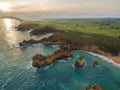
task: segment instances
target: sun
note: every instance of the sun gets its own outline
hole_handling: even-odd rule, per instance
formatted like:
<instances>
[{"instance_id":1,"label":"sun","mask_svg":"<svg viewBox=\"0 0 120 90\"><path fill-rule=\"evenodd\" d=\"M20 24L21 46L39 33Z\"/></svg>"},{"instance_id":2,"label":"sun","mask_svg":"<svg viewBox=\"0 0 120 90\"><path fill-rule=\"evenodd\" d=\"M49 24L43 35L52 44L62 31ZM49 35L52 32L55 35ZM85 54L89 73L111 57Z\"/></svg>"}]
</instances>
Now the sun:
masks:
<instances>
[{"instance_id":1,"label":"sun","mask_svg":"<svg viewBox=\"0 0 120 90\"><path fill-rule=\"evenodd\" d=\"M10 11L10 3L6 2L0 2L0 10L4 12L6 12Z\"/></svg>"}]
</instances>

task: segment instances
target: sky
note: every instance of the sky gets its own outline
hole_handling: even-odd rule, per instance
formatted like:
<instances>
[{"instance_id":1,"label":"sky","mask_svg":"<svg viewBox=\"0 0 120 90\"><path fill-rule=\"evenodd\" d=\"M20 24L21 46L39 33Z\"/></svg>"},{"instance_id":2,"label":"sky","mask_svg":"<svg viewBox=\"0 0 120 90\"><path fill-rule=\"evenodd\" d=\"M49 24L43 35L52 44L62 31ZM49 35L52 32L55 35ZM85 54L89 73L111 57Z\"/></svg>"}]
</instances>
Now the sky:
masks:
<instances>
[{"instance_id":1,"label":"sky","mask_svg":"<svg viewBox=\"0 0 120 90\"><path fill-rule=\"evenodd\" d=\"M97 15L101 16L99 15L106 16L115 16L119 17L120 15L120 0L0 0L0 3L6 2L9 3L9 10L7 11L1 10L1 7L0 9L0 13L38 13L45 14L43 13L52 14L73 15L73 16L78 15L76 16L83 15L92 15L97 16Z\"/></svg>"}]
</instances>

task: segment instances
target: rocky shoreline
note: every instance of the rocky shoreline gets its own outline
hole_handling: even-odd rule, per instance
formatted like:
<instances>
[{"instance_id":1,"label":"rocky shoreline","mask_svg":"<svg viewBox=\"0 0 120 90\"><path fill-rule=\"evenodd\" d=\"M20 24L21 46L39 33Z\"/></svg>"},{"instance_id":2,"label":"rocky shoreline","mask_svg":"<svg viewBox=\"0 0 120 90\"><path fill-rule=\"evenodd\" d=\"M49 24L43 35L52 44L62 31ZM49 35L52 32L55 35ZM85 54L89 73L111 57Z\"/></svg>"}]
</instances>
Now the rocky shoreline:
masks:
<instances>
[{"instance_id":1,"label":"rocky shoreline","mask_svg":"<svg viewBox=\"0 0 120 90\"><path fill-rule=\"evenodd\" d=\"M27 31L37 28L39 28L39 25L37 24L27 23L23 22L25 23L22 23L19 25L18 26L17 28L16 26L17 30L22 31Z\"/></svg>"},{"instance_id":2,"label":"rocky shoreline","mask_svg":"<svg viewBox=\"0 0 120 90\"><path fill-rule=\"evenodd\" d=\"M59 45L61 49L63 45L64 47L65 45L68 46L73 50L83 50L91 52L94 52L105 56L114 60L112 61L116 61L115 62L120 64L120 55L116 56L109 53L107 53L100 49L100 47L96 45L91 45L91 44L89 45L83 44L79 46L75 44L77 43L74 42L74 40L69 40L71 39L62 37L62 33L65 33L65 31L61 30L57 30L54 28L53 28L46 26L42 26L37 24L27 23L23 23L21 24L17 27L19 31L23 31L32 30L30 33L30 35L39 35L49 33L53 33L55 34L49 37L50 38L45 38L41 40L34 40L32 39L27 41L25 40L19 43L20 46L25 46L30 44L43 43L45 45Z\"/></svg>"},{"instance_id":3,"label":"rocky shoreline","mask_svg":"<svg viewBox=\"0 0 120 90\"><path fill-rule=\"evenodd\" d=\"M90 46L85 45L81 47L79 47L79 50L83 50L89 52L91 52L102 55L108 58L109 58L115 62L115 63L120 64L120 55L115 56L117 55L113 55L110 53L105 52L98 47L99 46L94 45L90 45Z\"/></svg>"},{"instance_id":4,"label":"rocky shoreline","mask_svg":"<svg viewBox=\"0 0 120 90\"><path fill-rule=\"evenodd\" d=\"M67 60L67 58L73 55L73 49L71 45L71 43L68 39L64 39L60 38L62 39L54 38L53 39L54 36L55 35L48 37L50 38L45 38L41 40L37 40L31 39L27 41L28 40L25 40L19 43L20 46L24 47L28 45L40 43L43 43L45 45L56 45L54 44L59 45L59 47L60 49L55 52L51 55L49 56L37 55L33 56L32 65L33 67L37 67L38 68L52 64L53 62L59 59Z\"/></svg>"}]
</instances>

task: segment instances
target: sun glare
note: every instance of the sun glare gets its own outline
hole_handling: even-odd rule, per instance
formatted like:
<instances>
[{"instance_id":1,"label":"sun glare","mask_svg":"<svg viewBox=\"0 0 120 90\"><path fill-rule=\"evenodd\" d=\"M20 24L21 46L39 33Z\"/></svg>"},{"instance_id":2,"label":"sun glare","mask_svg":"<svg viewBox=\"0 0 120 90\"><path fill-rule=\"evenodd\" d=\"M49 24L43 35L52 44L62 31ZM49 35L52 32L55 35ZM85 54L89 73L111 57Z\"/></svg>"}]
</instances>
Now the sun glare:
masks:
<instances>
[{"instance_id":1,"label":"sun glare","mask_svg":"<svg viewBox=\"0 0 120 90\"><path fill-rule=\"evenodd\" d=\"M6 2L0 2L0 9L1 11L6 12L10 10L10 3Z\"/></svg>"}]
</instances>

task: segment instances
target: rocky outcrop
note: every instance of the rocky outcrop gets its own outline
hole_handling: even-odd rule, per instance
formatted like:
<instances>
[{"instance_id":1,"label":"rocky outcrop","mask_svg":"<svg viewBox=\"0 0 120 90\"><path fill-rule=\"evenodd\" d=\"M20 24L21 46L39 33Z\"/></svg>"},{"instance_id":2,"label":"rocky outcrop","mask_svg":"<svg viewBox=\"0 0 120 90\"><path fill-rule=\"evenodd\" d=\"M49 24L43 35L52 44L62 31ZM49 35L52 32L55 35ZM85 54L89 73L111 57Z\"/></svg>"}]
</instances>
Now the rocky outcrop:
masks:
<instances>
[{"instance_id":1,"label":"rocky outcrop","mask_svg":"<svg viewBox=\"0 0 120 90\"><path fill-rule=\"evenodd\" d=\"M98 66L98 62L96 61L93 62L93 66L94 68L97 64Z\"/></svg>"},{"instance_id":2,"label":"rocky outcrop","mask_svg":"<svg viewBox=\"0 0 120 90\"><path fill-rule=\"evenodd\" d=\"M60 49L52 54L53 55L47 56L37 55L33 56L32 65L33 67L37 67L38 68L52 64L55 60L67 58L71 56L72 56L73 52L72 50L67 48L65 49L61 49L63 48Z\"/></svg>"},{"instance_id":3,"label":"rocky outcrop","mask_svg":"<svg viewBox=\"0 0 120 90\"><path fill-rule=\"evenodd\" d=\"M30 32L30 35L39 35L49 33L53 33L57 30L51 27L46 26L42 26L40 27L35 29Z\"/></svg>"},{"instance_id":4,"label":"rocky outcrop","mask_svg":"<svg viewBox=\"0 0 120 90\"><path fill-rule=\"evenodd\" d=\"M97 84L93 84L95 85L91 85L87 87L86 86L86 90L102 90L102 88Z\"/></svg>"},{"instance_id":5,"label":"rocky outcrop","mask_svg":"<svg viewBox=\"0 0 120 90\"><path fill-rule=\"evenodd\" d=\"M56 34L55 35L48 37L50 38L45 38L40 41L46 45L55 44L56 44L63 48L65 48L63 47L67 48L65 47L72 48L72 44L71 40L67 38L62 38L58 36L60 35Z\"/></svg>"},{"instance_id":6,"label":"rocky outcrop","mask_svg":"<svg viewBox=\"0 0 120 90\"><path fill-rule=\"evenodd\" d=\"M47 61L47 57L42 55L35 55L33 58L32 66L37 67L41 67L46 65L50 65L49 64Z\"/></svg>"},{"instance_id":7,"label":"rocky outcrop","mask_svg":"<svg viewBox=\"0 0 120 90\"><path fill-rule=\"evenodd\" d=\"M78 67L83 67L85 62L84 59L84 57L82 55L81 57L77 59L74 65L75 67L80 68Z\"/></svg>"},{"instance_id":8,"label":"rocky outcrop","mask_svg":"<svg viewBox=\"0 0 120 90\"><path fill-rule=\"evenodd\" d=\"M39 24L27 23L24 23L20 24L17 28L17 30L22 31L26 31L40 27L39 26Z\"/></svg>"},{"instance_id":9,"label":"rocky outcrop","mask_svg":"<svg viewBox=\"0 0 120 90\"><path fill-rule=\"evenodd\" d=\"M43 43L45 45L57 45L55 44L59 45L59 47L60 49L56 51L51 55L48 56L38 55L33 56L33 58L32 63L33 67L39 67L37 68L44 66L50 65L52 63L56 60L60 59L67 60L66 58L70 57L71 55L72 57L73 51L73 50L71 42L69 39L55 38L55 36L50 36L49 38L45 38L41 40L37 40L31 39L27 41L28 40L25 40L19 43L20 46L24 46L32 44L41 43Z\"/></svg>"},{"instance_id":10,"label":"rocky outcrop","mask_svg":"<svg viewBox=\"0 0 120 90\"><path fill-rule=\"evenodd\" d=\"M28 40L25 40L19 43L20 46L26 46L32 44L36 44L41 42L39 40L29 39L31 40L26 41Z\"/></svg>"},{"instance_id":11,"label":"rocky outcrop","mask_svg":"<svg viewBox=\"0 0 120 90\"><path fill-rule=\"evenodd\" d=\"M54 35L47 38L43 38L42 40L36 40L32 39L28 40L24 40L21 42L19 42L19 45L22 46L26 46L32 44L43 43L45 45L57 45L61 46L59 47L63 49L70 48L68 49L73 49L72 44L72 42L68 39L63 38L65 39L62 38L57 38L56 35Z\"/></svg>"}]
</instances>

